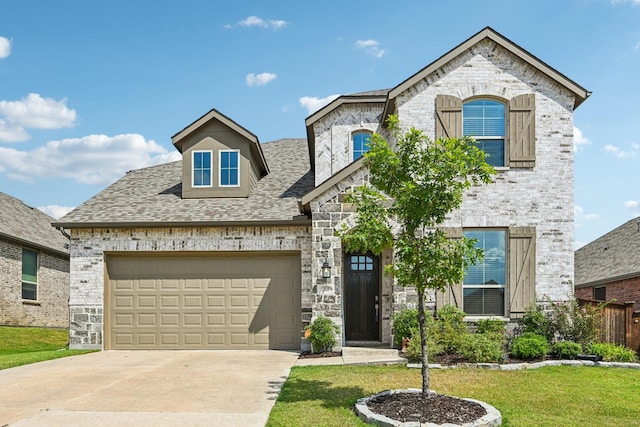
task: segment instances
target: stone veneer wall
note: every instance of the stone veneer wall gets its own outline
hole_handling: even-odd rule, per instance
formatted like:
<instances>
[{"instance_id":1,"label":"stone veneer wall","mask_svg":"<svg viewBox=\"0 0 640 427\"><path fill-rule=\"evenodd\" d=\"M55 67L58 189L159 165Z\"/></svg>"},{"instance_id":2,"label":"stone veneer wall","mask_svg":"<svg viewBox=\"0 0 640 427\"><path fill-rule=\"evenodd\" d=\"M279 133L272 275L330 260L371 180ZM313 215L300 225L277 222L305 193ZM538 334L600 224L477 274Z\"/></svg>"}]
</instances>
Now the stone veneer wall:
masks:
<instances>
[{"instance_id":1,"label":"stone veneer wall","mask_svg":"<svg viewBox=\"0 0 640 427\"><path fill-rule=\"evenodd\" d=\"M46 327L66 328L69 323L68 301L69 297L69 259L62 256L26 246L0 238L0 325ZM22 252L23 246L38 252L38 285L36 301L22 300Z\"/></svg>"},{"instance_id":2,"label":"stone veneer wall","mask_svg":"<svg viewBox=\"0 0 640 427\"><path fill-rule=\"evenodd\" d=\"M461 209L451 214L444 226L472 228L489 227L536 226L536 299L541 302L547 297L557 301L566 300L573 296L573 98L567 90L492 42L484 41L399 95L396 101L401 125L407 129L412 126L425 131L430 137L435 138L435 98L441 94L453 95L463 99L485 96L509 99L521 94L536 93L536 166L532 169L501 168L491 185L471 189L466 194ZM342 245L336 232L352 213L352 208L343 204L342 195L354 186L360 185L367 180L366 171L360 171L329 189L310 204L313 215L314 316L326 315L342 326ZM316 186L350 162L343 154L348 150L350 133L362 126L359 118L371 114L368 127L379 131L373 119L378 107L369 107L358 115L358 104L340 107L314 124L316 143ZM395 286L383 281L383 314L382 337L385 342L392 332L389 317L402 308L415 308L417 303L416 291ZM326 257L334 268L332 278L325 282L316 274ZM427 308L435 309L435 294L427 294Z\"/></svg>"},{"instance_id":3,"label":"stone veneer wall","mask_svg":"<svg viewBox=\"0 0 640 427\"><path fill-rule=\"evenodd\" d=\"M313 302L311 291L311 231L309 226L246 226L242 227L168 227L146 228L71 229L71 281L69 305L70 309L70 346L75 349L86 348L103 349L103 334L104 270L105 252L172 252L261 251L296 251L301 253L302 317L303 323L300 331L310 321Z\"/></svg>"}]
</instances>

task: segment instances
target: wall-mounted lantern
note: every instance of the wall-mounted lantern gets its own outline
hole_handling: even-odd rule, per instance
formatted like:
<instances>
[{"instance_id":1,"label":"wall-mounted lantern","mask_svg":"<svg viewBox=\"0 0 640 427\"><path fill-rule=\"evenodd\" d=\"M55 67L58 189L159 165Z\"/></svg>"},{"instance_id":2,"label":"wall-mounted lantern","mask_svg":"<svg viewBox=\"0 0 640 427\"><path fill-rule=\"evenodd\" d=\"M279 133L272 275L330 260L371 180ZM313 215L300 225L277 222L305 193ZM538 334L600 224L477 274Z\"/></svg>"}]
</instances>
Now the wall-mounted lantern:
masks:
<instances>
[{"instance_id":1,"label":"wall-mounted lantern","mask_svg":"<svg viewBox=\"0 0 640 427\"><path fill-rule=\"evenodd\" d=\"M331 267L329 264L327 259L325 257L325 260L321 268L322 278L323 278L327 279L331 277Z\"/></svg>"}]
</instances>

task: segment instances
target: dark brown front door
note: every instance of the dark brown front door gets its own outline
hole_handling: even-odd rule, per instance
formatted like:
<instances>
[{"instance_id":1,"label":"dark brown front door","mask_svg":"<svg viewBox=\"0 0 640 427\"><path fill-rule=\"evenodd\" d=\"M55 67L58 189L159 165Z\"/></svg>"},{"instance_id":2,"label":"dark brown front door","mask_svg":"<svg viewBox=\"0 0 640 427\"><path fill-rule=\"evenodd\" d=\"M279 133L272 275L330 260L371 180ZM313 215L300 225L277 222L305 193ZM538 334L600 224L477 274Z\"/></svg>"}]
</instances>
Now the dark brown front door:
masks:
<instances>
[{"instance_id":1,"label":"dark brown front door","mask_svg":"<svg viewBox=\"0 0 640 427\"><path fill-rule=\"evenodd\" d=\"M345 255L345 332L346 340L372 341L379 339L379 319L380 309L379 286L379 258L371 254L350 253Z\"/></svg>"}]
</instances>

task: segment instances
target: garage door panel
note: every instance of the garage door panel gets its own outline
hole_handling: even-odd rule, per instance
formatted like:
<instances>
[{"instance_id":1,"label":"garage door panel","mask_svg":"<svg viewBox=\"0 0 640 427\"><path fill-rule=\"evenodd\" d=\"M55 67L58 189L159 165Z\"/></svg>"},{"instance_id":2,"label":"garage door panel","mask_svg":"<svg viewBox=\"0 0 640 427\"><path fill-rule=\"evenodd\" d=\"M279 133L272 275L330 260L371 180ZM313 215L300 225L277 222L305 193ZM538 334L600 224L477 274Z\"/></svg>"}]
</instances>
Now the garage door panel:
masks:
<instances>
[{"instance_id":1,"label":"garage door panel","mask_svg":"<svg viewBox=\"0 0 640 427\"><path fill-rule=\"evenodd\" d=\"M300 256L274 256L239 254L232 256L195 256L182 254L170 256L107 256L109 312L107 326L109 339L107 347L115 349L269 349L300 349Z\"/></svg>"},{"instance_id":2,"label":"garage door panel","mask_svg":"<svg viewBox=\"0 0 640 427\"><path fill-rule=\"evenodd\" d=\"M136 299L136 305L138 309L155 309L157 306L156 295L138 295Z\"/></svg>"}]
</instances>

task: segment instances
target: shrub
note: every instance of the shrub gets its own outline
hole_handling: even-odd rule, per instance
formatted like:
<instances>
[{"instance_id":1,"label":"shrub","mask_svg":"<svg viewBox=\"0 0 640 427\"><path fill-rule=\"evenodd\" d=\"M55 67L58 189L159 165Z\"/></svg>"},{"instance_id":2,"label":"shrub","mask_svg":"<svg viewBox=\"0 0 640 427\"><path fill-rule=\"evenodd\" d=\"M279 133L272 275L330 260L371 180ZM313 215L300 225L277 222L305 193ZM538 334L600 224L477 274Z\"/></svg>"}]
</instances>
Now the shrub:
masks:
<instances>
[{"instance_id":1,"label":"shrub","mask_svg":"<svg viewBox=\"0 0 640 427\"><path fill-rule=\"evenodd\" d=\"M611 343L592 343L587 349L587 353L602 356L604 361L615 362L634 362L638 360L635 351L624 346Z\"/></svg>"},{"instance_id":2,"label":"shrub","mask_svg":"<svg viewBox=\"0 0 640 427\"><path fill-rule=\"evenodd\" d=\"M311 324L305 327L305 335L311 343L314 352L319 353L331 351L336 344L335 334L339 333L339 328L328 318L320 316L315 319Z\"/></svg>"},{"instance_id":3,"label":"shrub","mask_svg":"<svg viewBox=\"0 0 640 427\"><path fill-rule=\"evenodd\" d=\"M585 347L597 341L600 333L602 314L605 303L594 305L588 304L581 306L574 300L567 302L551 303L552 317L552 327L555 338L561 341L573 341L578 343Z\"/></svg>"},{"instance_id":4,"label":"shrub","mask_svg":"<svg viewBox=\"0 0 640 427\"><path fill-rule=\"evenodd\" d=\"M467 333L463 338L458 353L472 363L479 363L500 362L503 358L503 346L504 340L502 335L494 332L488 333L479 333L473 334Z\"/></svg>"},{"instance_id":5,"label":"shrub","mask_svg":"<svg viewBox=\"0 0 640 427\"><path fill-rule=\"evenodd\" d=\"M394 345L399 349L402 345L402 338L411 338L415 331L419 331L418 314L418 309L403 309L395 314L393 318L394 340Z\"/></svg>"},{"instance_id":6,"label":"shrub","mask_svg":"<svg viewBox=\"0 0 640 427\"><path fill-rule=\"evenodd\" d=\"M482 319L477 322L477 326L476 333L483 334L496 334L504 337L505 329L504 321L498 319L494 319L488 318L486 319Z\"/></svg>"},{"instance_id":7,"label":"shrub","mask_svg":"<svg viewBox=\"0 0 640 427\"><path fill-rule=\"evenodd\" d=\"M519 320L520 334L531 333L539 334L543 336L549 341L551 341L553 337L553 332L552 323L550 317L545 314L540 307L533 303L526 311L523 317Z\"/></svg>"},{"instance_id":8,"label":"shrub","mask_svg":"<svg viewBox=\"0 0 640 427\"><path fill-rule=\"evenodd\" d=\"M464 321L465 313L461 310L451 305L447 305L437 311L437 318L433 330L434 340L442 347L443 352L452 354L457 352L465 335L468 333L466 325Z\"/></svg>"},{"instance_id":9,"label":"shrub","mask_svg":"<svg viewBox=\"0 0 640 427\"><path fill-rule=\"evenodd\" d=\"M578 354L581 354L583 350L581 345L578 343L570 341L560 341L553 345L551 349L551 354L554 358L559 359L568 360L572 360L576 358Z\"/></svg>"},{"instance_id":10,"label":"shrub","mask_svg":"<svg viewBox=\"0 0 640 427\"><path fill-rule=\"evenodd\" d=\"M530 332L526 332L513 340L510 351L511 356L518 359L529 360L541 358L547 355L549 351L549 345L545 336Z\"/></svg>"},{"instance_id":11,"label":"shrub","mask_svg":"<svg viewBox=\"0 0 640 427\"><path fill-rule=\"evenodd\" d=\"M422 361L422 351L419 331L410 338L409 343L406 350L406 354L408 361L414 363ZM430 334L427 334L427 348L428 360L432 360L435 355L443 353L443 349L433 338ZM431 317L428 315L427 319Z\"/></svg>"}]
</instances>

